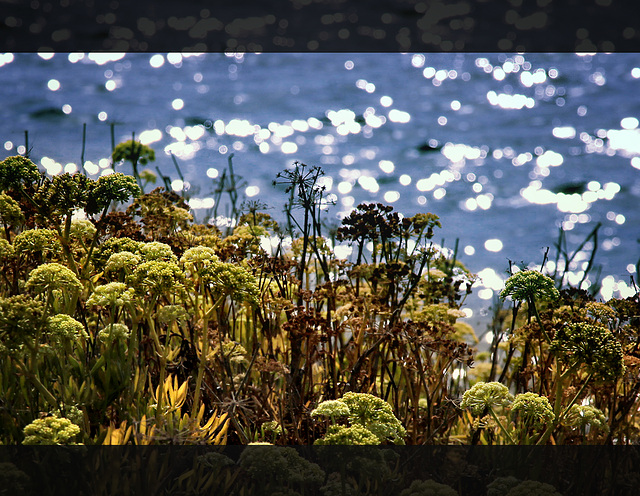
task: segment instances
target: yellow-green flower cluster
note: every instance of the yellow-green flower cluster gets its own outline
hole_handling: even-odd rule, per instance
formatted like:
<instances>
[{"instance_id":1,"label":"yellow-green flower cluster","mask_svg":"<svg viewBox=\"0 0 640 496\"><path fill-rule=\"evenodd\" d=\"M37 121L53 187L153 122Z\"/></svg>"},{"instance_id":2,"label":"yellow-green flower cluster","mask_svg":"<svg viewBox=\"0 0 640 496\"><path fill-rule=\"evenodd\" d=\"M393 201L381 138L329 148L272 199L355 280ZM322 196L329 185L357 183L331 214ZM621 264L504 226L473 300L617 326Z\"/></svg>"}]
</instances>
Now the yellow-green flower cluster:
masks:
<instances>
[{"instance_id":1,"label":"yellow-green flower cluster","mask_svg":"<svg viewBox=\"0 0 640 496\"><path fill-rule=\"evenodd\" d=\"M184 275L179 266L175 263L163 261L148 261L139 265L128 279L137 292L144 294L149 293L155 295L159 295L165 292L169 292L173 293L182 286Z\"/></svg>"},{"instance_id":2,"label":"yellow-green flower cluster","mask_svg":"<svg viewBox=\"0 0 640 496\"><path fill-rule=\"evenodd\" d=\"M69 341L74 343L82 339L88 338L88 335L85 330L83 325L75 319L68 315L64 314L59 314L48 318L48 330L53 341L57 343L62 343L66 341Z\"/></svg>"},{"instance_id":3,"label":"yellow-green flower cluster","mask_svg":"<svg viewBox=\"0 0 640 496\"><path fill-rule=\"evenodd\" d=\"M106 327L99 331L98 335L98 339L102 342L106 344L117 342L125 341L129 338L130 334L130 329L124 324L116 323L107 325Z\"/></svg>"},{"instance_id":4,"label":"yellow-green flower cluster","mask_svg":"<svg viewBox=\"0 0 640 496\"><path fill-rule=\"evenodd\" d=\"M608 432L609 428L606 416L602 411L594 407L587 405L573 405L564 419L563 423L568 426L584 428L588 426L599 431Z\"/></svg>"},{"instance_id":5,"label":"yellow-green flower cluster","mask_svg":"<svg viewBox=\"0 0 640 496\"><path fill-rule=\"evenodd\" d=\"M188 276L192 276L205 277L208 273L209 269L213 266L220 263L220 261L214 250L211 248L203 246L197 246L187 249L180 259L180 263L184 268Z\"/></svg>"},{"instance_id":6,"label":"yellow-green flower cluster","mask_svg":"<svg viewBox=\"0 0 640 496\"><path fill-rule=\"evenodd\" d=\"M3 262L13 258L15 255L15 251L13 246L4 238L0 238L0 260Z\"/></svg>"},{"instance_id":7,"label":"yellow-green flower cluster","mask_svg":"<svg viewBox=\"0 0 640 496\"><path fill-rule=\"evenodd\" d=\"M311 416L314 417L322 416L331 418L334 422L336 418L342 417L346 417L350 414L350 410L346 403L340 400L327 400L322 402L311 412Z\"/></svg>"},{"instance_id":8,"label":"yellow-green flower cluster","mask_svg":"<svg viewBox=\"0 0 640 496\"><path fill-rule=\"evenodd\" d=\"M158 310L157 314L157 318L160 323L167 324L171 324L175 322L182 324L186 323L189 317L185 309L180 305L166 305Z\"/></svg>"},{"instance_id":9,"label":"yellow-green flower cluster","mask_svg":"<svg viewBox=\"0 0 640 496\"><path fill-rule=\"evenodd\" d=\"M457 496L458 492L449 486L444 484L438 483L433 480L422 481L418 480L414 480L411 485L400 493L400 496Z\"/></svg>"},{"instance_id":10,"label":"yellow-green flower cluster","mask_svg":"<svg viewBox=\"0 0 640 496\"><path fill-rule=\"evenodd\" d=\"M24 220L24 215L18 203L12 198L4 193L0 193L0 222L5 225L12 226L22 223Z\"/></svg>"},{"instance_id":11,"label":"yellow-green flower cluster","mask_svg":"<svg viewBox=\"0 0 640 496\"><path fill-rule=\"evenodd\" d=\"M505 287L499 295L504 299L510 295L514 301L525 301L545 299L556 300L560 297L559 292L556 288L552 279L536 271L530 270L521 271L511 276L505 283Z\"/></svg>"},{"instance_id":12,"label":"yellow-green flower cluster","mask_svg":"<svg viewBox=\"0 0 640 496\"><path fill-rule=\"evenodd\" d=\"M246 350L240 343L234 342L225 342L222 346L222 352L225 357L232 363L241 363L245 361L246 357Z\"/></svg>"},{"instance_id":13,"label":"yellow-green flower cluster","mask_svg":"<svg viewBox=\"0 0 640 496\"><path fill-rule=\"evenodd\" d=\"M59 290L67 292L79 292L84 288L74 273L69 268L57 263L47 263L39 266L31 271L25 287L37 293Z\"/></svg>"},{"instance_id":14,"label":"yellow-green flower cluster","mask_svg":"<svg viewBox=\"0 0 640 496\"><path fill-rule=\"evenodd\" d=\"M105 272L109 273L114 272L118 273L122 272L126 275L130 275L141 262L141 257L128 251L121 251L123 252L114 253L109 257L105 266Z\"/></svg>"},{"instance_id":15,"label":"yellow-green flower cluster","mask_svg":"<svg viewBox=\"0 0 640 496\"><path fill-rule=\"evenodd\" d=\"M39 180L40 174L37 165L27 158L20 155L9 157L0 162L0 191L18 187L23 183L27 184Z\"/></svg>"},{"instance_id":16,"label":"yellow-green flower cluster","mask_svg":"<svg viewBox=\"0 0 640 496\"><path fill-rule=\"evenodd\" d=\"M72 220L69 233L72 238L84 241L90 240L94 236L96 232L96 228L92 222L88 220L84 219L75 219Z\"/></svg>"},{"instance_id":17,"label":"yellow-green flower cluster","mask_svg":"<svg viewBox=\"0 0 640 496\"><path fill-rule=\"evenodd\" d=\"M348 392L340 400L328 400L319 404L317 408L312 412L313 416L327 415L334 420L337 416L347 415L350 424L350 428L343 426L330 426L324 439L316 441L320 444L379 444L388 441L398 444L403 444L406 431L394 414L390 404L379 398L367 393L360 393ZM348 443L348 439L355 439L357 443ZM337 405L341 403L347 408Z\"/></svg>"},{"instance_id":18,"label":"yellow-green flower cluster","mask_svg":"<svg viewBox=\"0 0 640 496\"><path fill-rule=\"evenodd\" d=\"M153 241L155 242L141 243L138 250L144 261L162 261L166 262L177 263L178 261L170 246L164 243Z\"/></svg>"},{"instance_id":19,"label":"yellow-green flower cluster","mask_svg":"<svg viewBox=\"0 0 640 496\"><path fill-rule=\"evenodd\" d=\"M105 285L97 286L87 301L87 305L92 306L112 307L113 306L122 306L130 304L133 300L135 295L133 288L129 288L125 283L112 282Z\"/></svg>"},{"instance_id":20,"label":"yellow-green flower cluster","mask_svg":"<svg viewBox=\"0 0 640 496\"><path fill-rule=\"evenodd\" d=\"M552 406L547 398L532 392L517 394L511 406L512 413L517 413L524 421L528 425L533 425L540 426L553 421L555 417Z\"/></svg>"},{"instance_id":21,"label":"yellow-green flower cluster","mask_svg":"<svg viewBox=\"0 0 640 496\"><path fill-rule=\"evenodd\" d=\"M462 409L470 409L473 415L481 415L486 408L492 408L495 406L507 406L511 404L513 400L513 396L509 392L508 388L499 382L490 382L488 383L480 381L464 393L462 401L460 405Z\"/></svg>"},{"instance_id":22,"label":"yellow-green flower cluster","mask_svg":"<svg viewBox=\"0 0 640 496\"><path fill-rule=\"evenodd\" d=\"M254 304L258 304L259 290L258 285L255 277L244 268L232 263L219 262L210 266L205 277L213 293L219 295L225 295L239 301L244 301Z\"/></svg>"},{"instance_id":23,"label":"yellow-green flower cluster","mask_svg":"<svg viewBox=\"0 0 640 496\"><path fill-rule=\"evenodd\" d=\"M58 254L62 251L62 247L59 241L58 235L56 231L49 229L30 229L18 234L14 240L14 248L19 253L27 253L31 254L38 253L45 255L53 256Z\"/></svg>"},{"instance_id":24,"label":"yellow-green flower cluster","mask_svg":"<svg viewBox=\"0 0 640 496\"><path fill-rule=\"evenodd\" d=\"M551 349L562 362L573 365L580 364L585 364L589 372L599 379L609 381L614 380L623 375L625 370L624 357L621 345L611 331L600 325L579 322L565 326L558 330L551 344Z\"/></svg>"},{"instance_id":25,"label":"yellow-green flower cluster","mask_svg":"<svg viewBox=\"0 0 640 496\"><path fill-rule=\"evenodd\" d=\"M80 432L80 428L68 419L55 416L51 416L43 418L36 419L24 428L24 433L25 437L22 444L27 445L60 445L77 444L72 441Z\"/></svg>"},{"instance_id":26,"label":"yellow-green flower cluster","mask_svg":"<svg viewBox=\"0 0 640 496\"><path fill-rule=\"evenodd\" d=\"M327 432L323 438L318 440L313 444L320 445L380 445L380 440L373 432L359 424L350 426L340 425L335 425L329 426Z\"/></svg>"}]
</instances>

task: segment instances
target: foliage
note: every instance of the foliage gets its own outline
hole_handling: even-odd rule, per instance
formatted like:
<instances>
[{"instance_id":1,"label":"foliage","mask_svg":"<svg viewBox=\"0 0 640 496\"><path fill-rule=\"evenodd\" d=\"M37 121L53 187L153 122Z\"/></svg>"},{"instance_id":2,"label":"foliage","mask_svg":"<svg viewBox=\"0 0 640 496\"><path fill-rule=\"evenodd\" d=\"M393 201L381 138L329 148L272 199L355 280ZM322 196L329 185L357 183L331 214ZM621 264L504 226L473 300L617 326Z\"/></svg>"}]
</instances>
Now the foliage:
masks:
<instances>
[{"instance_id":1,"label":"foliage","mask_svg":"<svg viewBox=\"0 0 640 496\"><path fill-rule=\"evenodd\" d=\"M216 187L216 209L223 192L230 197L226 215L216 215L208 224L196 224L186 198L159 188L143 195L136 166L155 159L151 149L132 140L115 147L114 162L131 161L136 178L118 172L93 180L82 174L46 176L27 157L10 157L0 163L0 437L1 443L174 444L376 445L381 444L530 444L633 443L638 441L640 303L636 297L597 302L585 289L564 287L564 274L546 275L535 269L520 270L508 279L497 308L491 350L477 355L473 347L480 342L462 309L476 279L457 258L457 243L452 251L432 241L442 221L430 212L406 216L381 203L359 204L337 226L328 224L326 214L332 203L319 168L297 163L277 177L288 198L282 225L264 211L261 202L241 203L237 187L242 183L229 162L228 172ZM392 461L369 464L355 457L333 461L338 473L325 473L285 449L268 459L274 472L258 474L267 446L253 446L240 461L221 464L207 479L210 488L231 494L241 471L248 485L273 491L367 492L356 473L368 470L379 476L374 485L390 477ZM449 488L432 481L417 481L407 494L445 494ZM194 474L208 470L208 457L193 465Z\"/></svg>"}]
</instances>

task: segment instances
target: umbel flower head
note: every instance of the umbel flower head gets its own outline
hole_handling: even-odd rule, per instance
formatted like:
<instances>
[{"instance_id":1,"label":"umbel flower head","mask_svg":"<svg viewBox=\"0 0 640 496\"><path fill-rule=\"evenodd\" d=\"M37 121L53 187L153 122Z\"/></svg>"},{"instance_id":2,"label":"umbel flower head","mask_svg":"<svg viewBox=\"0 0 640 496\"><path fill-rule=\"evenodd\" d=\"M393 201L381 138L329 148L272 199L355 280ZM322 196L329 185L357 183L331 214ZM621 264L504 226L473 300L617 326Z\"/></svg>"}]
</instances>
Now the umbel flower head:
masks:
<instances>
[{"instance_id":1,"label":"umbel flower head","mask_svg":"<svg viewBox=\"0 0 640 496\"><path fill-rule=\"evenodd\" d=\"M516 486L509 490L506 496L561 496L561 494L557 491L555 487L549 484L533 480L527 480L521 482Z\"/></svg>"},{"instance_id":2,"label":"umbel flower head","mask_svg":"<svg viewBox=\"0 0 640 496\"><path fill-rule=\"evenodd\" d=\"M50 416L44 418L36 419L24 428L25 437L22 444L27 445L62 445L77 444L72 441L80 432L80 428L68 419L55 416Z\"/></svg>"},{"instance_id":3,"label":"umbel flower head","mask_svg":"<svg viewBox=\"0 0 640 496\"><path fill-rule=\"evenodd\" d=\"M64 314L59 314L48 318L48 327L51 338L57 343L62 343L66 341L74 343L82 339L88 338L88 335L85 330L83 325L75 319L68 315Z\"/></svg>"},{"instance_id":4,"label":"umbel flower head","mask_svg":"<svg viewBox=\"0 0 640 496\"><path fill-rule=\"evenodd\" d=\"M552 406L547 398L532 392L517 394L511 406L511 412L519 414L526 424L530 425L541 426L554 420L555 416Z\"/></svg>"},{"instance_id":5,"label":"umbel flower head","mask_svg":"<svg viewBox=\"0 0 640 496\"><path fill-rule=\"evenodd\" d=\"M157 318L160 323L169 324L176 322L183 324L187 322L189 318L187 312L183 306L179 305L165 305L157 311Z\"/></svg>"},{"instance_id":6,"label":"umbel flower head","mask_svg":"<svg viewBox=\"0 0 640 496\"><path fill-rule=\"evenodd\" d=\"M608 329L600 325L579 322L565 326L558 330L551 344L551 351L557 356L559 360L567 364L574 365L583 364L596 378L607 381L611 381L623 375L625 370L624 357L621 344Z\"/></svg>"},{"instance_id":7,"label":"umbel flower head","mask_svg":"<svg viewBox=\"0 0 640 496\"><path fill-rule=\"evenodd\" d=\"M359 424L349 426L341 425L333 425L328 428L327 432L323 438L316 440L315 445L355 445L359 446L370 445L380 445L380 439L373 432Z\"/></svg>"},{"instance_id":8,"label":"umbel flower head","mask_svg":"<svg viewBox=\"0 0 640 496\"><path fill-rule=\"evenodd\" d=\"M110 256L105 266L105 272L123 272L128 275L132 273L141 262L141 257L128 251L122 251L124 252L115 253Z\"/></svg>"},{"instance_id":9,"label":"umbel flower head","mask_svg":"<svg viewBox=\"0 0 640 496\"><path fill-rule=\"evenodd\" d=\"M609 426L605 414L600 410L594 407L587 405L580 405L574 404L569 411L562 423L568 426L583 428L587 427L604 432L609 432Z\"/></svg>"},{"instance_id":10,"label":"umbel flower head","mask_svg":"<svg viewBox=\"0 0 640 496\"><path fill-rule=\"evenodd\" d=\"M363 436L369 441L365 442L358 442L358 444L379 444L388 441L398 444L404 444L404 438L406 431L394 414L390 404L372 394L348 392L340 399L333 402L322 402L314 412L318 415L325 415L325 410L330 416L347 413L351 427L360 426L366 430L378 440L374 443L368 442L373 439L368 435L363 434L362 429L344 430L344 426L337 426L342 428L328 431L329 437L325 437L321 444L333 444L332 439L336 442L340 439L345 440L352 437L359 439ZM348 409L348 413L341 407L336 402L342 402Z\"/></svg>"},{"instance_id":11,"label":"umbel flower head","mask_svg":"<svg viewBox=\"0 0 640 496\"><path fill-rule=\"evenodd\" d=\"M36 293L43 293L47 291L61 290L67 292L78 292L84 288L74 273L66 267L57 263L48 263L41 265L30 272L29 277L26 283L26 288Z\"/></svg>"},{"instance_id":12,"label":"umbel flower head","mask_svg":"<svg viewBox=\"0 0 640 496\"><path fill-rule=\"evenodd\" d=\"M350 409L344 401L340 400L327 400L322 402L311 412L311 416L314 417L322 416L331 418L333 422L334 420L340 417L347 417L350 413Z\"/></svg>"},{"instance_id":13,"label":"umbel flower head","mask_svg":"<svg viewBox=\"0 0 640 496\"><path fill-rule=\"evenodd\" d=\"M259 295L259 288L255 277L244 268L232 263L219 262L210 265L203 277L208 284L214 294L221 295L225 295L239 301L245 301L253 304L257 304Z\"/></svg>"},{"instance_id":14,"label":"umbel flower head","mask_svg":"<svg viewBox=\"0 0 640 496\"><path fill-rule=\"evenodd\" d=\"M470 409L473 415L481 415L486 408L492 408L495 406L509 406L513 400L513 397L506 386L498 382L490 382L488 383L480 381L464 393L462 401L460 405L462 409Z\"/></svg>"},{"instance_id":15,"label":"umbel flower head","mask_svg":"<svg viewBox=\"0 0 640 496\"><path fill-rule=\"evenodd\" d=\"M182 287L182 283L184 276L179 266L174 263L162 261L149 261L139 265L128 279L137 292L144 294L149 293L157 295L161 294L166 291L174 291Z\"/></svg>"},{"instance_id":16,"label":"umbel flower head","mask_svg":"<svg viewBox=\"0 0 640 496\"><path fill-rule=\"evenodd\" d=\"M139 252L144 261L162 261L176 263L179 261L168 244L153 241L155 242L140 243Z\"/></svg>"},{"instance_id":17,"label":"umbel flower head","mask_svg":"<svg viewBox=\"0 0 640 496\"><path fill-rule=\"evenodd\" d=\"M22 184L28 184L36 181L40 178L40 173L36 164L26 157L18 155L9 157L0 162L0 191L18 187Z\"/></svg>"},{"instance_id":18,"label":"umbel flower head","mask_svg":"<svg viewBox=\"0 0 640 496\"><path fill-rule=\"evenodd\" d=\"M537 271L529 270L521 271L509 277L505 283L505 287L499 295L504 299L508 296L517 301L525 301L545 299L556 300L560 297L559 291L555 287L553 280Z\"/></svg>"},{"instance_id":19,"label":"umbel flower head","mask_svg":"<svg viewBox=\"0 0 640 496\"><path fill-rule=\"evenodd\" d=\"M131 287L130 289L125 283L113 282L105 285L97 286L87 301L87 306L100 306L104 307L123 306L131 303L134 297L134 291Z\"/></svg>"},{"instance_id":20,"label":"umbel flower head","mask_svg":"<svg viewBox=\"0 0 640 496\"><path fill-rule=\"evenodd\" d=\"M115 342L121 342L125 341L129 338L130 334L130 330L127 326L123 324L116 323L114 324L110 324L101 330L99 332L97 338L102 342L108 345Z\"/></svg>"},{"instance_id":21,"label":"umbel flower head","mask_svg":"<svg viewBox=\"0 0 640 496\"><path fill-rule=\"evenodd\" d=\"M4 193L0 193L0 222L9 226L17 225L24 221L24 215L18 203L12 198Z\"/></svg>"},{"instance_id":22,"label":"umbel flower head","mask_svg":"<svg viewBox=\"0 0 640 496\"><path fill-rule=\"evenodd\" d=\"M130 198L140 196L141 191L134 178L121 173L113 173L99 178L93 186L88 196L86 208L87 213L92 214L98 213L109 206L113 201L122 202L127 202Z\"/></svg>"},{"instance_id":23,"label":"umbel flower head","mask_svg":"<svg viewBox=\"0 0 640 496\"><path fill-rule=\"evenodd\" d=\"M210 268L220 262L219 257L217 256L212 248L204 246L197 246L187 249L180 259L180 263L188 274L195 275L202 277L207 275Z\"/></svg>"},{"instance_id":24,"label":"umbel flower head","mask_svg":"<svg viewBox=\"0 0 640 496\"><path fill-rule=\"evenodd\" d=\"M14 248L19 253L30 253L28 254L40 253L44 255L56 255L62 251L62 247L59 241L58 235L55 230L47 229L30 229L18 234L14 240Z\"/></svg>"},{"instance_id":25,"label":"umbel flower head","mask_svg":"<svg viewBox=\"0 0 640 496\"><path fill-rule=\"evenodd\" d=\"M86 219L73 219L71 223L70 232L70 236L76 239L84 241L89 240L94 236L96 232L96 228L92 222Z\"/></svg>"}]
</instances>

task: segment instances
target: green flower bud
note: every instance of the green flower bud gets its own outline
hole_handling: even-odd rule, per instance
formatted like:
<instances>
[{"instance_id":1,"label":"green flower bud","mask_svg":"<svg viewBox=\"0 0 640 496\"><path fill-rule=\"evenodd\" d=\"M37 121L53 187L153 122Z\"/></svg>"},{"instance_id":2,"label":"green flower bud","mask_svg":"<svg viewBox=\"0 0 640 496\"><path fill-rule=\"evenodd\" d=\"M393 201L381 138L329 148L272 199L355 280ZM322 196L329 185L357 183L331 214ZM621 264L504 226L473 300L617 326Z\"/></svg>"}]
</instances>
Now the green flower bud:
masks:
<instances>
[{"instance_id":1,"label":"green flower bud","mask_svg":"<svg viewBox=\"0 0 640 496\"><path fill-rule=\"evenodd\" d=\"M556 334L551 344L551 350L561 362L572 365L579 364L585 365L588 371L601 380L610 381L622 376L625 370L624 357L621 344L608 329L600 325L578 322L562 327Z\"/></svg>"},{"instance_id":2,"label":"green flower bud","mask_svg":"<svg viewBox=\"0 0 640 496\"><path fill-rule=\"evenodd\" d=\"M42 255L53 256L57 255L62 252L62 249L57 232L50 229L33 229L26 230L16 236L14 240L14 248L19 253L32 254L41 253Z\"/></svg>"},{"instance_id":3,"label":"green flower bud","mask_svg":"<svg viewBox=\"0 0 640 496\"><path fill-rule=\"evenodd\" d=\"M177 263L178 259L174 254L170 246L164 243L158 242L149 242L147 243L141 243L139 247L139 252L144 261L162 261L166 262Z\"/></svg>"},{"instance_id":4,"label":"green flower bud","mask_svg":"<svg viewBox=\"0 0 640 496\"><path fill-rule=\"evenodd\" d=\"M554 420L555 416L552 406L547 398L531 392L516 395L511 407L511 411L520 415L523 420L528 424L532 424L537 426L541 426Z\"/></svg>"},{"instance_id":5,"label":"green flower bud","mask_svg":"<svg viewBox=\"0 0 640 496\"><path fill-rule=\"evenodd\" d=\"M0 164L0 190L5 190L18 187L23 184L29 184L37 181L40 177L40 173L36 164L26 157L18 155L6 158Z\"/></svg>"},{"instance_id":6,"label":"green flower bud","mask_svg":"<svg viewBox=\"0 0 640 496\"><path fill-rule=\"evenodd\" d=\"M18 203L12 198L4 193L0 193L0 223L10 226L21 224L25 219L24 215Z\"/></svg>"},{"instance_id":7,"label":"green flower bud","mask_svg":"<svg viewBox=\"0 0 640 496\"><path fill-rule=\"evenodd\" d=\"M528 301L531 299L546 299L555 300L559 299L560 295L554 284L552 279L536 271L530 270L521 271L511 276L505 283L505 287L500 294L501 298L504 299L508 296L517 301Z\"/></svg>"},{"instance_id":8,"label":"green flower bud","mask_svg":"<svg viewBox=\"0 0 640 496\"><path fill-rule=\"evenodd\" d=\"M513 396L509 392L508 388L499 382L491 382L487 383L482 381L477 383L463 394L463 398L460 406L464 409L470 409L473 415L481 415L487 407L492 408L495 406L509 406L513 400Z\"/></svg>"}]
</instances>

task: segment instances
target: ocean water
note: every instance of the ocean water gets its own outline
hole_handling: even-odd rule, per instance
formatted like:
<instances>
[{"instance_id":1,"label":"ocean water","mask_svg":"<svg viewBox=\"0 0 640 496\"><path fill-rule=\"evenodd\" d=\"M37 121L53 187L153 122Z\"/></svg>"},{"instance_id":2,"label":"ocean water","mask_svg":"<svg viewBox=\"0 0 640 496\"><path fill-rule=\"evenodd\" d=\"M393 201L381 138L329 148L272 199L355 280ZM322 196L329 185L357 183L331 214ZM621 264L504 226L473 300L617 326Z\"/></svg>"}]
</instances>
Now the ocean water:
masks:
<instances>
[{"instance_id":1,"label":"ocean water","mask_svg":"<svg viewBox=\"0 0 640 496\"><path fill-rule=\"evenodd\" d=\"M241 189L244 198L264 202L273 216L281 218L285 194L271 185L277 174L297 161L324 168L324 183L336 204L327 208L326 221L334 225L361 201L382 201L406 215L429 211L440 216L443 226L433 240L450 250L459 239L459 259L480 278L468 303L470 322L483 327L505 278L509 262L540 265L546 247L553 249L560 225L565 229L569 248L576 248L598 222L602 224L596 246L602 299L636 294L633 285L640 256L640 54L543 54L284 53L236 54L17 54L0 54L0 149L4 157L24 152L26 130L32 159L51 174L83 168L92 177L111 172L111 126L116 144L134 136L156 149L156 160L149 169L170 177L174 190L186 190L196 217L204 218L213 206L213 187L233 153L233 170L245 180ZM569 282L580 283L592 243L574 257ZM179 164L184 180L179 179L171 154ZM86 148L82 156L83 123L86 127ZM595 283L593 274L582 285ZM553 255L545 270L553 270Z\"/></svg>"}]
</instances>

